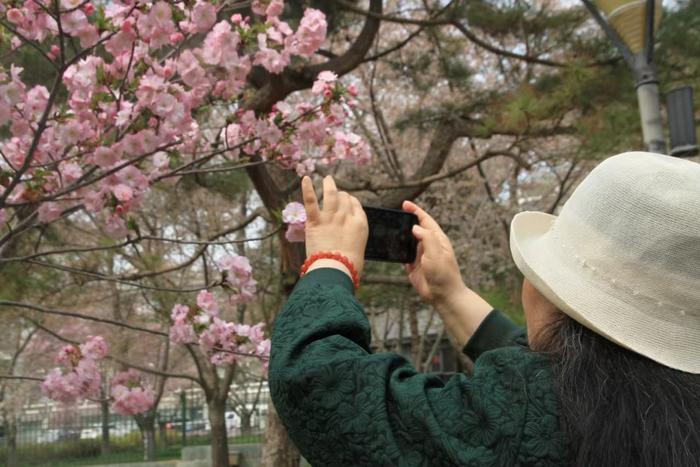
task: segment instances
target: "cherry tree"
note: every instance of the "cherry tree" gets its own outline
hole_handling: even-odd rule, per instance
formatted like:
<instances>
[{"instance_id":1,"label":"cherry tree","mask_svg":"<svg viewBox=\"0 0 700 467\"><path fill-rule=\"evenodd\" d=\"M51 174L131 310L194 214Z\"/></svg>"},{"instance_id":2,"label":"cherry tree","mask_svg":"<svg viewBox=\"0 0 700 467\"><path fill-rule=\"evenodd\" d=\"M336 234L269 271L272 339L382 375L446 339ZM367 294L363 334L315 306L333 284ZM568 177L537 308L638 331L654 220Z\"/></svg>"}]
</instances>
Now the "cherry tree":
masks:
<instances>
[{"instance_id":1,"label":"cherry tree","mask_svg":"<svg viewBox=\"0 0 700 467\"><path fill-rule=\"evenodd\" d=\"M313 91L317 101L292 105L278 101L266 113L245 108L247 88L258 69L273 76L310 58L325 40L326 24L323 12L307 8L295 31L280 17L285 7L282 1L254 1L247 17L245 2L152 2L123 0L104 3L68 0L3 1L0 5L0 24L10 38L9 65L0 70L0 124L9 135L0 142L0 259L18 261L14 254L31 231L85 213L100 220L103 232L124 246L142 240L135 214L157 182L172 183L188 174L272 164L301 175L340 159L364 164L369 158L368 145L343 125L352 104L353 89L342 86L333 72L320 70ZM170 337L174 343L198 346L214 365L231 366L241 357L266 358L270 341L263 338L262 325L249 325L221 320L211 292L203 289L192 303L173 306ZM58 367L50 372L41 386L46 395L65 404L98 397L102 381L99 367L107 354L107 345L100 335L85 341L66 345L57 356ZM132 368L111 378L109 396L115 412L132 415L149 411L155 398L152 390ZM219 264L224 278L219 285L229 290L231 303L246 303L256 294L251 265L245 257L235 255ZM29 85L23 69L11 59L19 49L28 49L51 65L51 85ZM214 450L215 465L223 465L226 456L225 431ZM42 306L3 301L3 305L48 312ZM89 315L72 314L74 318L89 319ZM214 120L225 113L223 124Z\"/></svg>"},{"instance_id":2,"label":"cherry tree","mask_svg":"<svg viewBox=\"0 0 700 467\"><path fill-rule=\"evenodd\" d=\"M243 353L258 353L238 316L221 314L223 307L258 307L256 300L243 304L253 292L259 299L261 262L241 250L195 284L192 274L175 283L172 276L209 256L212 248L264 215L256 210L239 217L239 224L178 239L172 235L175 229L159 233L143 210L159 187L186 184L203 175L246 173L272 225L284 221L288 228L275 232L283 287L290 292L305 252L300 243L304 215L297 204L287 205L297 196L298 174L335 172L339 186L377 204L393 207L421 195L447 228L462 228L450 218L474 219L473 238L489 248L468 249L469 240L457 246L471 277L488 278L481 266L491 261L507 236L507 222L519 199L535 189L520 182L525 174L549 171L559 180L539 184L553 210L586 169L572 154L581 152L592 158L609 145L588 151L583 142L606 140L604 132L587 130L604 126L604 105L623 94L606 78L604 90L594 81L620 72L592 36L578 10L535 1L530 9L486 2L426 1L313 2L320 10L301 11L298 1L103 2L35 0L1 2L0 24L9 40L0 45L6 65L0 88L1 151L0 234L0 269L13 264L57 270L76 277L177 296L158 300L157 311L164 318L153 334L133 329L128 332L164 340L175 337L171 351L193 356L204 370L193 378L206 383L212 402L225 398L224 384ZM27 246L33 243L44 246L43 233L87 218L95 221L100 240L77 247L57 246L52 252ZM271 409L268 423L265 463L277 466L294 466L299 459ZM86 266L88 253L130 250L138 251L109 273ZM331 163L342 159L354 166L368 161L368 145L349 131L348 112L379 160L365 171L337 170ZM16 57L30 53L52 70L48 82L37 83ZM175 241L190 241L172 263L136 258L146 250L166 257ZM365 105L354 106L355 87L341 85L337 78L350 72ZM370 269L364 283L401 281ZM212 299L196 300L202 290L215 295L220 314L213 311ZM23 311L31 303L0 303ZM326 39L335 22L342 33Z\"/></svg>"}]
</instances>

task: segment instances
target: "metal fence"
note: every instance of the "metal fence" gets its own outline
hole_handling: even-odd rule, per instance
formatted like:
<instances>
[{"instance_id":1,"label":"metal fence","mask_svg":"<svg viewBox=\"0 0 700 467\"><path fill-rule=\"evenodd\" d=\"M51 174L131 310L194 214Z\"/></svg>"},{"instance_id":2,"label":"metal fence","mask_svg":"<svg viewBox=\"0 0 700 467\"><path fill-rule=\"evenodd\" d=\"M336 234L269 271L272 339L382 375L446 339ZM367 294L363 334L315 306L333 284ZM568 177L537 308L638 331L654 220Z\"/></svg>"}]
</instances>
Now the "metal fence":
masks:
<instances>
[{"instance_id":1,"label":"metal fence","mask_svg":"<svg viewBox=\"0 0 700 467\"><path fill-rule=\"evenodd\" d=\"M43 403L27 406L16 416L15 425L0 425L0 466L13 462L17 466L49 465L53 467L67 465L87 465L91 459L98 463L121 461L128 462L143 460L143 438L135 418L110 413L106 416L99 404L85 404L74 407L64 407L49 401ZM177 458L183 446L209 444L210 428L206 403L202 392L194 388L184 391L164 397L159 405L155 422L156 455L160 458ZM255 410L251 410L250 429L243 430L241 419L230 406L226 411L226 422L229 439L232 443L253 443L261 441L266 415L266 397L261 397L263 401ZM103 446L103 429L106 425L109 435L109 446Z\"/></svg>"}]
</instances>

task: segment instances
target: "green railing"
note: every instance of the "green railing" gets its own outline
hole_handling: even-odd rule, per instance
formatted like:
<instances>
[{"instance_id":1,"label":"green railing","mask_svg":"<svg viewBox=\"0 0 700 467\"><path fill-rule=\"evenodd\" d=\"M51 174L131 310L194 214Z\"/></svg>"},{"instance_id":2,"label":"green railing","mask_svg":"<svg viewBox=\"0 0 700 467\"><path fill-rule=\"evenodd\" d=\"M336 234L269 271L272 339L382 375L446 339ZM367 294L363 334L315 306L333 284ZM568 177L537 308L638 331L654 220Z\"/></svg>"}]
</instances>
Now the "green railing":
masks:
<instances>
[{"instance_id":1,"label":"green railing","mask_svg":"<svg viewBox=\"0 0 700 467\"><path fill-rule=\"evenodd\" d=\"M103 449L102 431L103 427L102 413L99 406L84 406L69 408L60 408L50 403L43 406L31 406L22 410L16 422L15 449L11 449L12 439L10 427L0 425L0 466L8 465L13 453L16 466L45 466L58 467L144 461L143 439L135 418L110 414L107 423L109 434L108 450ZM156 460L179 458L183 446L210 444L210 430L202 394L183 392L181 396L173 397L163 403L157 412L155 424ZM226 413L230 443L256 443L262 441L264 413L258 413L252 420L253 424L246 437L241 434L240 418L229 408Z\"/></svg>"}]
</instances>

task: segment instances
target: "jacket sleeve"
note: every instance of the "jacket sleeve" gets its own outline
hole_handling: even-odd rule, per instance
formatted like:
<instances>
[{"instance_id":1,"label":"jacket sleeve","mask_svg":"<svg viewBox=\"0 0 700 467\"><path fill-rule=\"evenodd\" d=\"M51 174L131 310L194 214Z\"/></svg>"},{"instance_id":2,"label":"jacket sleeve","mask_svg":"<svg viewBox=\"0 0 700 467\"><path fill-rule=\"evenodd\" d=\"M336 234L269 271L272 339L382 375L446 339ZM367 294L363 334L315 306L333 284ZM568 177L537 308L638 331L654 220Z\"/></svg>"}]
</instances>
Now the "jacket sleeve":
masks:
<instances>
[{"instance_id":1,"label":"jacket sleeve","mask_svg":"<svg viewBox=\"0 0 700 467\"><path fill-rule=\"evenodd\" d=\"M543 374L539 363L531 358L532 353L511 347L486 353L478 359L472 378L458 373L445 383L431 375L418 373L409 362L396 353L370 353L370 326L362 307L353 295L352 283L346 275L334 269L316 269L301 279L278 318L273 331L269 378L272 401L290 436L306 459L314 466L403 466L516 465L520 446L523 440L528 392Z\"/></svg>"},{"instance_id":2,"label":"jacket sleeve","mask_svg":"<svg viewBox=\"0 0 700 467\"><path fill-rule=\"evenodd\" d=\"M499 310L493 309L490 313L479 326L474 334L466 344L463 349L463 353L475 362L484 352L507 346L515 346L528 347L528 342L525 328L518 326Z\"/></svg>"}]
</instances>

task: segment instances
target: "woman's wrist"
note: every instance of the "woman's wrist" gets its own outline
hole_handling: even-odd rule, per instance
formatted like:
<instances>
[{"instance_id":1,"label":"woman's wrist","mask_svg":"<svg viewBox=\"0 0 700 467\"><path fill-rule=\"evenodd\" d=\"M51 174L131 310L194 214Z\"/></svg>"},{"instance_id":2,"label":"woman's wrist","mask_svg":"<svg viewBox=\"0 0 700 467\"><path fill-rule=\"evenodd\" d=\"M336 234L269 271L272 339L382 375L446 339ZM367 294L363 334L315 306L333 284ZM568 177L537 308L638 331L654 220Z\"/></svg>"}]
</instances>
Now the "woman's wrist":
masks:
<instances>
[{"instance_id":1,"label":"woman's wrist","mask_svg":"<svg viewBox=\"0 0 700 467\"><path fill-rule=\"evenodd\" d=\"M455 346L460 349L466 344L482 322L494 308L489 303L472 290L465 285L462 285L447 296L435 302L435 306L443 321L447 332Z\"/></svg>"},{"instance_id":2,"label":"woman's wrist","mask_svg":"<svg viewBox=\"0 0 700 467\"><path fill-rule=\"evenodd\" d=\"M308 268L307 273L315 269L324 268L332 268L340 270L346 274L352 279L352 275L347 267L341 262L333 259L327 258L322 258L313 262Z\"/></svg>"}]
</instances>

